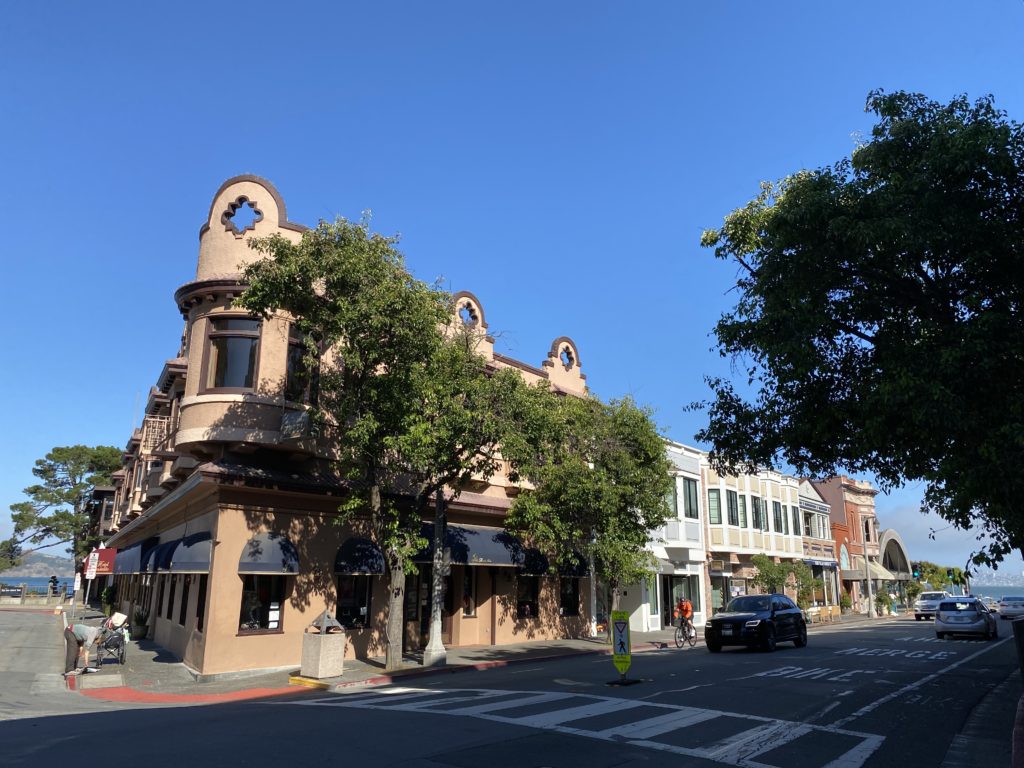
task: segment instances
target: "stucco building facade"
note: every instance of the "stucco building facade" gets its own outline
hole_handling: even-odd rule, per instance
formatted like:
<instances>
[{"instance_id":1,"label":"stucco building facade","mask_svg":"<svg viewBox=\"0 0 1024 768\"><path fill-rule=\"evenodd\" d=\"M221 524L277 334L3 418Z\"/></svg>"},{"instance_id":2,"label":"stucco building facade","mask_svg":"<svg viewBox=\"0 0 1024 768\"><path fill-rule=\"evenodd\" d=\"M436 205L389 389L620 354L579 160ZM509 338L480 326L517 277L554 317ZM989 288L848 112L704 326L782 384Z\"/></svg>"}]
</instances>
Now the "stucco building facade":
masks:
<instances>
[{"instance_id":1,"label":"stucco building facade","mask_svg":"<svg viewBox=\"0 0 1024 768\"><path fill-rule=\"evenodd\" d=\"M304 629L326 608L348 629L348 656L383 655L386 590L383 559L359 518L343 526L336 523L344 485L333 473L324 449L305 427L304 406L292 387L296 340L287 315L255 320L232 304L245 288L239 269L259 256L247 246L250 238L277 235L297 242L306 227L289 221L283 199L268 180L243 175L225 182L214 196L200 234L196 276L173 293L184 323L181 341L164 365L147 400L144 421L126 445L124 469L118 473L108 546L118 548L114 580L122 612L147 614L148 635L201 676L298 666ZM552 575L513 559L501 523L518 488L501 472L486 482L480 482L448 504L449 540L458 539L447 584L442 638L447 645L493 644L578 635L586 628L588 581L579 574ZM457 312L481 331L481 353L493 368L514 368L529 382L545 380L556 390L573 396L587 393L577 348L569 337L557 336L535 366L495 353L481 302L471 292L456 294ZM429 567L425 561L419 575L407 578L403 619L405 648L423 647L429 619Z\"/></svg>"}]
</instances>

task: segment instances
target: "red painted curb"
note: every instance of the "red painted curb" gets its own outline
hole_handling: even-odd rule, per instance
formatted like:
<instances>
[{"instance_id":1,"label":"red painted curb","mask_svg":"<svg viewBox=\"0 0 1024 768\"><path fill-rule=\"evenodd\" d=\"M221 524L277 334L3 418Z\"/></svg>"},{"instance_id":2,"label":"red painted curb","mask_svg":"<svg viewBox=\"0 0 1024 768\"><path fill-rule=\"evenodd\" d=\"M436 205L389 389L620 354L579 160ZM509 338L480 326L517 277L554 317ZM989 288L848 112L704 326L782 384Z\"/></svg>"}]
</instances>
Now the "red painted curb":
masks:
<instances>
[{"instance_id":1,"label":"red painted curb","mask_svg":"<svg viewBox=\"0 0 1024 768\"><path fill-rule=\"evenodd\" d=\"M88 690L80 690L81 694L97 700L128 703L142 703L197 704L233 702L295 693L301 690L292 686L281 688L257 688L230 692L206 694L184 694L162 693L142 691L123 686Z\"/></svg>"}]
</instances>

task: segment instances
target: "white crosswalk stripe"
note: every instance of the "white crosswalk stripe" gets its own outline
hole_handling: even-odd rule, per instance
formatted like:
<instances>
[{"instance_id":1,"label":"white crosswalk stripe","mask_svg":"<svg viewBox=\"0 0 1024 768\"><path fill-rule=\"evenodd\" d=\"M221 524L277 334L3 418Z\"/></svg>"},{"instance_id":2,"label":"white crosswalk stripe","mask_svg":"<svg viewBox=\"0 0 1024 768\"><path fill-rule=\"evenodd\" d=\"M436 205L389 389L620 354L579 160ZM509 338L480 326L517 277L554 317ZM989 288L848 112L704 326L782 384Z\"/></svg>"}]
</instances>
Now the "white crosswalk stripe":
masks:
<instances>
[{"instance_id":1,"label":"white crosswalk stripe","mask_svg":"<svg viewBox=\"0 0 1024 768\"><path fill-rule=\"evenodd\" d=\"M464 717L469 716L492 721L633 745L639 747L696 757L744 768L771 768L785 765L785 750L801 749L800 740L806 737L820 743L834 738L836 747L820 768L859 768L881 745L885 737L828 726L820 726L738 713L585 694L572 693L486 689L424 689L397 687L349 694L339 694L301 701L281 702L273 704L404 711ZM709 733L710 744L700 740Z\"/></svg>"}]
</instances>

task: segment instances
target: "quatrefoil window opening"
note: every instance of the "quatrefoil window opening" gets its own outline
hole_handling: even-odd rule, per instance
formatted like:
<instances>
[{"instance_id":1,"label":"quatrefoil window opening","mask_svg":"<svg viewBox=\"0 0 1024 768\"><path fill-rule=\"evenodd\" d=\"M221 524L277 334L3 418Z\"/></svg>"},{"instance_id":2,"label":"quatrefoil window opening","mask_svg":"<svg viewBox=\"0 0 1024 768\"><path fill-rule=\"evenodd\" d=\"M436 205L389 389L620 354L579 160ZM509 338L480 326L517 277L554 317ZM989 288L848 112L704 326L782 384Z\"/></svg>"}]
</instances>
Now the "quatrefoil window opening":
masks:
<instances>
[{"instance_id":1,"label":"quatrefoil window opening","mask_svg":"<svg viewBox=\"0 0 1024 768\"><path fill-rule=\"evenodd\" d=\"M472 303L467 301L460 306L458 312L460 318L464 325L469 326L476 326L479 321L478 315Z\"/></svg>"},{"instance_id":2,"label":"quatrefoil window opening","mask_svg":"<svg viewBox=\"0 0 1024 768\"><path fill-rule=\"evenodd\" d=\"M237 200L229 204L222 216L222 220L227 230L232 232L237 236L241 236L246 230L255 229L255 224L262 220L263 214L254 203L244 196L240 196Z\"/></svg>"},{"instance_id":3,"label":"quatrefoil window opening","mask_svg":"<svg viewBox=\"0 0 1024 768\"><path fill-rule=\"evenodd\" d=\"M559 358L566 370L570 370L575 363L575 359L571 347L567 346L563 346L559 354Z\"/></svg>"}]
</instances>

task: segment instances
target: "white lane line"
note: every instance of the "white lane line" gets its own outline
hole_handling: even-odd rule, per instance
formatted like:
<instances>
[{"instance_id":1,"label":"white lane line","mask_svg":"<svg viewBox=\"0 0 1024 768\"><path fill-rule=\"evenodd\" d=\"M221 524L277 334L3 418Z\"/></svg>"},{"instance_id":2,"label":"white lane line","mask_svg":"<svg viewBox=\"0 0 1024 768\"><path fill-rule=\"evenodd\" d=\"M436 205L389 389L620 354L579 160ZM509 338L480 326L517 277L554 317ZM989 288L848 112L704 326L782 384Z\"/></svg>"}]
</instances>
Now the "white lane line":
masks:
<instances>
[{"instance_id":1,"label":"white lane line","mask_svg":"<svg viewBox=\"0 0 1024 768\"><path fill-rule=\"evenodd\" d=\"M618 711L628 710L642 705L638 702L614 699L610 700L602 700L588 704L536 715L518 718L507 718L509 722L530 727L543 728L571 721Z\"/></svg>"},{"instance_id":2,"label":"white lane line","mask_svg":"<svg viewBox=\"0 0 1024 768\"><path fill-rule=\"evenodd\" d=\"M562 693L539 693L531 696L517 698L507 701L503 701L477 706L451 709L451 713L469 716L485 715L488 713L523 706L530 706L536 704L541 704L552 701L570 698L574 694ZM506 694L516 694L522 692L514 691L501 691ZM502 719L512 721L512 717Z\"/></svg>"},{"instance_id":3,"label":"white lane line","mask_svg":"<svg viewBox=\"0 0 1024 768\"><path fill-rule=\"evenodd\" d=\"M720 717L721 713L708 710L704 710L687 707L664 715L656 716L607 729L599 732L593 732L598 738L609 739L614 738L634 740L644 740L682 728L691 726L704 721Z\"/></svg>"},{"instance_id":4,"label":"white lane line","mask_svg":"<svg viewBox=\"0 0 1024 768\"><path fill-rule=\"evenodd\" d=\"M856 719L869 713L898 697L910 692L991 650L1008 641L1008 637L987 646L975 653L949 665L941 670L922 678L868 704L846 717L832 723L832 727L842 727Z\"/></svg>"},{"instance_id":5,"label":"white lane line","mask_svg":"<svg viewBox=\"0 0 1024 768\"><path fill-rule=\"evenodd\" d=\"M710 758L717 761L738 765L745 765L754 757L772 750L813 731L811 726L799 725L795 727L789 722L774 721L763 725L704 748Z\"/></svg>"}]
</instances>

